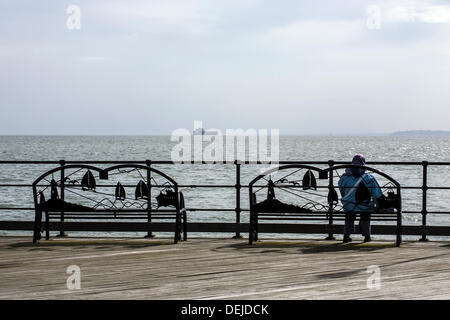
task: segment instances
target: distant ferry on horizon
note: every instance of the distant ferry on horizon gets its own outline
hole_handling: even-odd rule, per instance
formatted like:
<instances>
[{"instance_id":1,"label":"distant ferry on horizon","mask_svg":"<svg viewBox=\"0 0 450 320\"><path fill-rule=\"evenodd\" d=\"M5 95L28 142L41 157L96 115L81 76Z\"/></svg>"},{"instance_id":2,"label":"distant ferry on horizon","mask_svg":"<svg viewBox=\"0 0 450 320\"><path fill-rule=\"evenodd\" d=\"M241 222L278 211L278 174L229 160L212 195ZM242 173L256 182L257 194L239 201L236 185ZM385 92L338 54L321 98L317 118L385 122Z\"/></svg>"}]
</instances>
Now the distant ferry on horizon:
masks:
<instances>
[{"instance_id":1,"label":"distant ferry on horizon","mask_svg":"<svg viewBox=\"0 0 450 320\"><path fill-rule=\"evenodd\" d=\"M203 128L196 128L198 129L194 129L193 132L194 135L217 135L220 133L216 130L206 130Z\"/></svg>"}]
</instances>

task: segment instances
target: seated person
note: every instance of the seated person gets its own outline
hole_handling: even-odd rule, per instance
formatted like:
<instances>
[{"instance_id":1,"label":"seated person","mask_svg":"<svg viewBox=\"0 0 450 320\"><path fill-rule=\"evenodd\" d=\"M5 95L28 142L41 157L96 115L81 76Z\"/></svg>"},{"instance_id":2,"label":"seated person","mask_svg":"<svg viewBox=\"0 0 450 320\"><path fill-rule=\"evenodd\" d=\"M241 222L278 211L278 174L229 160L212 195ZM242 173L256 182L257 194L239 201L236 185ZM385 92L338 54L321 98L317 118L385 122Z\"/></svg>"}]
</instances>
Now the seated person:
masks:
<instances>
[{"instance_id":1,"label":"seated person","mask_svg":"<svg viewBox=\"0 0 450 320\"><path fill-rule=\"evenodd\" d=\"M361 234L364 236L364 242L370 242L371 240L370 213L375 211L377 204L377 200L382 196L382 192L376 179L370 174L365 173L365 170L361 168L347 168L345 173L340 179L338 183L339 189L342 197L341 199L345 214L345 221L343 243L352 242L350 235L354 232L354 222L356 217L356 213L360 213L360 221L359 225ZM363 155L358 154L353 157L352 165L365 166L366 161Z\"/></svg>"}]
</instances>

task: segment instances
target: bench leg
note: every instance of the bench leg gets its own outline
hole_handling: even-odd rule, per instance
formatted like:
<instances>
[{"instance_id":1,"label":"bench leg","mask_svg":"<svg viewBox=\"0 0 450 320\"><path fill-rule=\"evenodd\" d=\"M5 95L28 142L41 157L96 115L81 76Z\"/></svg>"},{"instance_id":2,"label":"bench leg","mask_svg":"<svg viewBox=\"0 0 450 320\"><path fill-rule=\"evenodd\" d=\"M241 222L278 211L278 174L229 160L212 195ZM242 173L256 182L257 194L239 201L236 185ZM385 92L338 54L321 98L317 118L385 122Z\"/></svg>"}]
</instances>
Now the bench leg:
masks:
<instances>
[{"instance_id":1,"label":"bench leg","mask_svg":"<svg viewBox=\"0 0 450 320\"><path fill-rule=\"evenodd\" d=\"M178 222L176 222L174 239L174 244L177 244L179 239L179 233L178 226Z\"/></svg>"},{"instance_id":2,"label":"bench leg","mask_svg":"<svg viewBox=\"0 0 450 320\"><path fill-rule=\"evenodd\" d=\"M401 213L400 211L397 215L397 231L396 242L396 246L399 247L402 241L402 218Z\"/></svg>"},{"instance_id":3,"label":"bench leg","mask_svg":"<svg viewBox=\"0 0 450 320\"><path fill-rule=\"evenodd\" d=\"M176 218L175 223L175 228L174 243L177 244L180 238L181 230L181 214L179 210L177 210Z\"/></svg>"},{"instance_id":4,"label":"bench leg","mask_svg":"<svg viewBox=\"0 0 450 320\"><path fill-rule=\"evenodd\" d=\"M396 246L399 247L402 241L401 229L401 225L398 225L397 228L396 242Z\"/></svg>"},{"instance_id":5,"label":"bench leg","mask_svg":"<svg viewBox=\"0 0 450 320\"><path fill-rule=\"evenodd\" d=\"M46 225L45 230L46 228L46 240L49 240L50 235L49 220L49 216L48 212L45 212Z\"/></svg>"},{"instance_id":6,"label":"bench leg","mask_svg":"<svg viewBox=\"0 0 450 320\"><path fill-rule=\"evenodd\" d=\"M33 244L37 242L37 241L41 239L41 233L40 235L41 230L42 212L43 211L37 210L36 209L35 216L35 223L33 237Z\"/></svg>"},{"instance_id":7,"label":"bench leg","mask_svg":"<svg viewBox=\"0 0 450 320\"><path fill-rule=\"evenodd\" d=\"M252 222L250 219L249 230L249 245L252 245L253 243L253 229Z\"/></svg>"},{"instance_id":8,"label":"bench leg","mask_svg":"<svg viewBox=\"0 0 450 320\"><path fill-rule=\"evenodd\" d=\"M184 210L183 215L183 240L186 241L187 241L187 215L186 210Z\"/></svg>"},{"instance_id":9,"label":"bench leg","mask_svg":"<svg viewBox=\"0 0 450 320\"><path fill-rule=\"evenodd\" d=\"M250 214L249 232L249 245L252 245L256 237L256 223L255 214L256 213L252 212Z\"/></svg>"},{"instance_id":10,"label":"bench leg","mask_svg":"<svg viewBox=\"0 0 450 320\"><path fill-rule=\"evenodd\" d=\"M249 241L249 245L252 245L253 243L253 219L252 215L254 214L250 213L250 217L249 230L249 238L248 236Z\"/></svg>"},{"instance_id":11,"label":"bench leg","mask_svg":"<svg viewBox=\"0 0 450 320\"><path fill-rule=\"evenodd\" d=\"M258 221L257 212L255 215L254 230L254 240L255 242L258 241Z\"/></svg>"}]
</instances>

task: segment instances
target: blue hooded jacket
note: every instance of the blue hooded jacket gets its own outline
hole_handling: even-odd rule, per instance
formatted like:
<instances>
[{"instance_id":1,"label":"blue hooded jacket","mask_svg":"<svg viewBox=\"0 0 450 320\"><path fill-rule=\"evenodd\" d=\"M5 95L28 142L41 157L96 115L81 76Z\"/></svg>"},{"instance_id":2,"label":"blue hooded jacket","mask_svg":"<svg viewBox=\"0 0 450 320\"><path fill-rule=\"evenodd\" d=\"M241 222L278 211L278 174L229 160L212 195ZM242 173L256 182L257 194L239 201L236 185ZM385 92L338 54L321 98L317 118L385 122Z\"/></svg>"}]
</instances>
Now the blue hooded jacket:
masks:
<instances>
[{"instance_id":1,"label":"blue hooded jacket","mask_svg":"<svg viewBox=\"0 0 450 320\"><path fill-rule=\"evenodd\" d=\"M376 179L370 174L365 173L365 169L355 168L347 168L345 174L341 176L338 184L341 195L341 200L345 212L367 212L374 211L375 205L375 200L382 196L382 191ZM364 183L371 195L370 201L361 203L356 203L356 192L360 183ZM365 165L365 158L361 155L355 155L351 164L363 166Z\"/></svg>"}]
</instances>

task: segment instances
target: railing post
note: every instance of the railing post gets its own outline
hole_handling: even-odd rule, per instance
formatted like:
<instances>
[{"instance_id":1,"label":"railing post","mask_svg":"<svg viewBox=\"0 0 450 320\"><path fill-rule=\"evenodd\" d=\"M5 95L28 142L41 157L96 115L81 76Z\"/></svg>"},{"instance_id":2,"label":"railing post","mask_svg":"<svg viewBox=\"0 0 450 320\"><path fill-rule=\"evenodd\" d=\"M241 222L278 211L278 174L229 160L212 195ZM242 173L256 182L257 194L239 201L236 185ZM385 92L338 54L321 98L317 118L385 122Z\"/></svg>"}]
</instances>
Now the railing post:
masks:
<instances>
[{"instance_id":1,"label":"railing post","mask_svg":"<svg viewBox=\"0 0 450 320\"><path fill-rule=\"evenodd\" d=\"M146 160L145 162L147 167L149 168L147 171L147 186L148 190L147 201L147 210L148 224L151 224L152 219L151 216L151 198L152 194L151 175L151 170L149 170L151 166L151 160ZM144 237L147 238L154 238L155 236L151 231L148 231L146 236Z\"/></svg>"},{"instance_id":2,"label":"railing post","mask_svg":"<svg viewBox=\"0 0 450 320\"><path fill-rule=\"evenodd\" d=\"M237 160L234 161L236 168L236 182L235 186L236 194L236 204L235 208L236 218L236 225L235 223L236 228L236 232L235 236L232 237L236 239L243 238L240 234L240 215L241 211L240 200L240 190L241 192L240 175L241 163Z\"/></svg>"},{"instance_id":3,"label":"railing post","mask_svg":"<svg viewBox=\"0 0 450 320\"><path fill-rule=\"evenodd\" d=\"M60 199L64 201L65 197L65 170L63 169L61 169L60 182ZM64 211L61 211L60 222L60 232L58 236L56 237L64 237L68 235L64 232ZM59 163L62 168L66 163L66 161L64 160L60 160ZM49 230L46 231L49 232Z\"/></svg>"},{"instance_id":4,"label":"railing post","mask_svg":"<svg viewBox=\"0 0 450 320\"><path fill-rule=\"evenodd\" d=\"M329 222L328 227L329 225L329 230L328 237L325 239L328 240L334 240L336 239L333 234L334 234L333 215L333 208L332 203L329 203L328 214L329 218ZM329 174L329 190L331 190L331 188L334 188L333 181L333 171L330 171ZM328 163L329 167L333 167L334 166L334 162L333 160L329 160Z\"/></svg>"},{"instance_id":5,"label":"railing post","mask_svg":"<svg viewBox=\"0 0 450 320\"><path fill-rule=\"evenodd\" d=\"M422 194L422 212L421 210L422 218L422 235L421 239L418 240L421 241L428 241L427 236L426 230L427 226L427 194L428 186L427 182L428 178L428 171L427 169L429 164L427 160L422 162L423 172Z\"/></svg>"}]
</instances>

